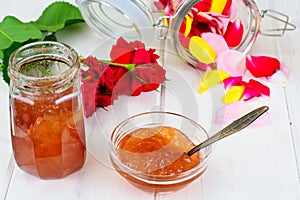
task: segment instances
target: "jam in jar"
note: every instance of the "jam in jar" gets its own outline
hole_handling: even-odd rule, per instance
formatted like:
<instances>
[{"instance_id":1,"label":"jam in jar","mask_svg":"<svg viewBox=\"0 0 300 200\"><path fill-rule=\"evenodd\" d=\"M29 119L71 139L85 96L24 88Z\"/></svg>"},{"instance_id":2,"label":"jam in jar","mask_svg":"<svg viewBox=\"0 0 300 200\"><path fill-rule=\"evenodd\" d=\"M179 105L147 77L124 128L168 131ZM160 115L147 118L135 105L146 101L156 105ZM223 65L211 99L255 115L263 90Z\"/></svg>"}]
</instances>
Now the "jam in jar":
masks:
<instances>
[{"instance_id":1,"label":"jam in jar","mask_svg":"<svg viewBox=\"0 0 300 200\"><path fill-rule=\"evenodd\" d=\"M35 42L24 46L15 51L11 56L8 70L10 77L10 101L11 133L12 145L16 162L21 169L31 174L44 179L52 179L61 178L81 169L85 161L86 152L85 141L85 133L83 113L80 94L80 81L79 77L80 67L77 54L71 47L57 42Z\"/></svg>"}]
</instances>

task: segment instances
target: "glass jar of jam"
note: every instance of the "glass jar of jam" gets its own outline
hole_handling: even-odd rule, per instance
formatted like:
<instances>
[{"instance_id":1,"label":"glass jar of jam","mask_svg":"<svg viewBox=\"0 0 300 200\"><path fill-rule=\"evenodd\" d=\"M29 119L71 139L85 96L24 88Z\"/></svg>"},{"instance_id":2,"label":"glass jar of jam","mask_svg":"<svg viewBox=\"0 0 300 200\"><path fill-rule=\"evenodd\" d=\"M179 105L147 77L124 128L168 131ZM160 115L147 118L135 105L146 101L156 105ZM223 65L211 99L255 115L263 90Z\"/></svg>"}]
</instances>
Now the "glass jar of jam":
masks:
<instances>
[{"instance_id":1,"label":"glass jar of jam","mask_svg":"<svg viewBox=\"0 0 300 200\"><path fill-rule=\"evenodd\" d=\"M10 111L11 133L12 146L16 162L21 169L29 173L42 179L55 179L64 177L81 169L85 161L86 152L85 141L85 133L84 122L80 91L80 64L77 53L70 47L64 44L56 42L34 42L21 47L10 56L8 72L10 77Z\"/></svg>"}]
</instances>

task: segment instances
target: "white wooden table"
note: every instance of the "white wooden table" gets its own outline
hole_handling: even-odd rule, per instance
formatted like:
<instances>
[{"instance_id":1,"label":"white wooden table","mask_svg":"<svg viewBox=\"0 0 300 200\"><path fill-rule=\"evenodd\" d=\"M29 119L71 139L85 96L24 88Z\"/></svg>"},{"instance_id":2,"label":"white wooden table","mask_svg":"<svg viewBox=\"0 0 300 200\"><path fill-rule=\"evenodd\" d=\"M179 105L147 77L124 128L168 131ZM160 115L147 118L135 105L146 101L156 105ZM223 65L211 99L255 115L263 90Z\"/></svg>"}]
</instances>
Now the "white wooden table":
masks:
<instances>
[{"instance_id":1,"label":"white wooden table","mask_svg":"<svg viewBox=\"0 0 300 200\"><path fill-rule=\"evenodd\" d=\"M244 112L249 108L264 104L270 107L269 113L266 119L219 143L215 146L210 161L209 167L203 176L187 187L177 192L163 196L143 192L134 188L109 166L105 146L106 136L117 122L130 115L146 110L157 109L159 100L158 92L144 94L136 98L122 97L116 103L108 112L101 110L97 112L97 117L94 125L105 131L104 135L99 136L96 128L88 133L88 145L89 153L83 169L78 172L60 180L41 180L25 173L17 167L13 158L10 140L8 86L1 80L0 87L0 125L1 129L0 140L0 199L12 200L25 199L61 200L122 199L155 199L224 200L254 200L264 200L268 199L277 200L300 200L300 119L296 116L300 114L299 99L300 93L300 45L299 28L281 37L266 37L260 35L252 50L252 54L272 55L278 57L290 70L290 76L285 88L280 84L270 84L271 92L271 97L242 104L239 111ZM198 96L196 92L200 79L199 74L188 68L175 57L165 63L171 70L168 78L182 81L181 88L176 86L173 81L167 82L166 102L166 110L182 113L194 118L212 133L216 126L212 125L213 112L216 105L211 103L213 92ZM77 25L58 33L59 40L68 44L75 48L80 55L87 56L103 39L84 25ZM29 1L13 0L0 0L0 22L7 15L14 15L25 22L36 19L45 7L54 0L33 0ZM300 19L299 14L300 4L298 0L281 1L277 0L257 0L260 9L267 8L272 8L288 14L295 25L300 27ZM191 98L186 98L178 92L187 88L193 90ZM230 109L226 109L226 114L235 113ZM189 101L196 101L195 106ZM123 113L119 111L128 108Z\"/></svg>"}]
</instances>

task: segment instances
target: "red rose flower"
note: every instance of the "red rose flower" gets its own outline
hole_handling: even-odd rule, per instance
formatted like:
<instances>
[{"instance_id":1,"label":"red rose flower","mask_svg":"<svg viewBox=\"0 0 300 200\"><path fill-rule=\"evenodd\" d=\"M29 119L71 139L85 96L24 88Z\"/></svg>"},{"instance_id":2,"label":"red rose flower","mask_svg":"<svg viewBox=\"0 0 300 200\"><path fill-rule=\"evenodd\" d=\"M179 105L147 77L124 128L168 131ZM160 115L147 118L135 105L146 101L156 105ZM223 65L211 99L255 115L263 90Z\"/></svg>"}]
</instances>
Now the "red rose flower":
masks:
<instances>
[{"instance_id":1,"label":"red rose flower","mask_svg":"<svg viewBox=\"0 0 300 200\"><path fill-rule=\"evenodd\" d=\"M81 74L81 79L83 84L81 86L82 99L83 103L84 111L86 116L90 116L91 115L95 112L96 108L96 93L98 88L99 82L99 76L101 73L103 67L102 66L96 59L92 57L89 57L85 59L81 62L85 65L90 67L89 68L88 70L83 70Z\"/></svg>"},{"instance_id":2,"label":"red rose flower","mask_svg":"<svg viewBox=\"0 0 300 200\"><path fill-rule=\"evenodd\" d=\"M164 82L166 71L156 62L159 57L155 52L155 49L146 50L144 43L139 41L129 42L125 41L123 38L119 38L116 44L112 47L110 55L112 61L98 60L94 57L89 57L81 61L85 66L89 67L88 70L82 71L82 84L81 89L83 96L83 103L86 117L91 116L96 111L96 107L106 107L113 104L113 101L117 99L119 95L130 95L135 96L140 95L141 92L146 92L154 90L158 88L160 84Z\"/></svg>"},{"instance_id":3,"label":"red rose flower","mask_svg":"<svg viewBox=\"0 0 300 200\"><path fill-rule=\"evenodd\" d=\"M133 57L134 57L134 53L136 50L137 49L144 49L145 47L145 45L141 42L140 41L128 42L121 37L117 40L117 41L116 45L113 45L110 53L110 57L113 63L128 64L132 63Z\"/></svg>"},{"instance_id":4,"label":"red rose flower","mask_svg":"<svg viewBox=\"0 0 300 200\"><path fill-rule=\"evenodd\" d=\"M91 116L96 110L97 106L101 107L105 107L112 104L113 99L117 97L113 94L114 86L114 72L108 65L103 63L99 63L95 57L90 56L83 60L82 62L84 65L89 67L89 69L85 71L83 70L81 74L82 80L81 90L83 98L83 104L86 117L87 116Z\"/></svg>"},{"instance_id":5,"label":"red rose flower","mask_svg":"<svg viewBox=\"0 0 300 200\"><path fill-rule=\"evenodd\" d=\"M159 65L156 63L152 64L150 64L140 65L136 66L133 71L133 82L132 87L133 91L132 95L135 96L139 95L142 92L146 92L150 91L155 90L159 87L160 84L164 82L166 73L164 69Z\"/></svg>"},{"instance_id":6,"label":"red rose flower","mask_svg":"<svg viewBox=\"0 0 300 200\"><path fill-rule=\"evenodd\" d=\"M131 84L132 76L130 72L126 68L117 66L112 66L111 64L110 69L111 67L114 71L116 76L115 77L114 82L115 86L114 91L115 89L116 94L121 95L131 95L132 93Z\"/></svg>"},{"instance_id":7,"label":"red rose flower","mask_svg":"<svg viewBox=\"0 0 300 200\"><path fill-rule=\"evenodd\" d=\"M110 54L112 61L116 63L129 64L135 64L134 69L126 69L129 71L122 70L122 72L117 74L121 74L123 75L118 77L115 90L116 90L118 94L123 94L135 96L139 95L142 92L146 92L154 90L158 88L161 83L165 80L165 71L157 62L158 56L153 49L146 50L144 44L139 41L129 42L126 41L122 38L118 38L116 45L113 46Z\"/></svg>"}]
</instances>

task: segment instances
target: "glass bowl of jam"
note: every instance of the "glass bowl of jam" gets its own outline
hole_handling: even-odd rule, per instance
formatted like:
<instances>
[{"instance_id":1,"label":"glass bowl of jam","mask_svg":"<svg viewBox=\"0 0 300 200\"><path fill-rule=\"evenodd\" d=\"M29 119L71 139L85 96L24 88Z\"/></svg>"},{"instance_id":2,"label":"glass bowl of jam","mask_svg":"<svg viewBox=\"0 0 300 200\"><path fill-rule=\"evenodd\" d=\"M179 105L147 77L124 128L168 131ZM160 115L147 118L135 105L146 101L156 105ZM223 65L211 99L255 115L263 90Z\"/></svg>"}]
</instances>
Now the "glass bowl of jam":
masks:
<instances>
[{"instance_id":1,"label":"glass bowl of jam","mask_svg":"<svg viewBox=\"0 0 300 200\"><path fill-rule=\"evenodd\" d=\"M198 178L204 173L208 165L208 161L211 151L211 145L190 156L186 155L189 150L209 137L208 134L201 125L186 117L175 113L156 111L158 112L148 112L136 115L125 120L118 125L113 131L110 141L110 157L112 164L118 173L122 176L129 182L141 190L149 192L170 192L178 190L184 187Z\"/></svg>"}]
</instances>

